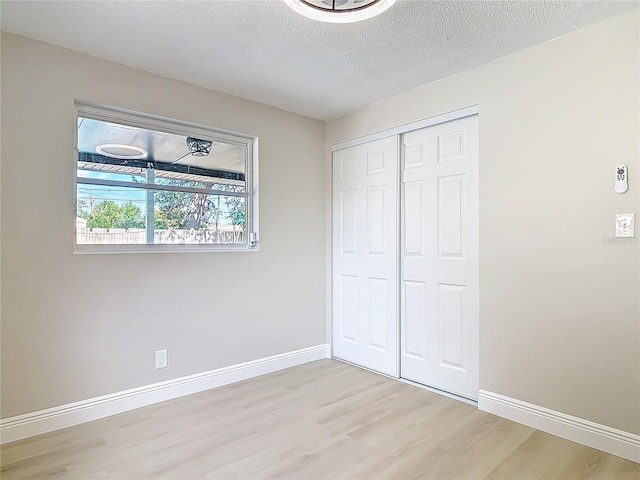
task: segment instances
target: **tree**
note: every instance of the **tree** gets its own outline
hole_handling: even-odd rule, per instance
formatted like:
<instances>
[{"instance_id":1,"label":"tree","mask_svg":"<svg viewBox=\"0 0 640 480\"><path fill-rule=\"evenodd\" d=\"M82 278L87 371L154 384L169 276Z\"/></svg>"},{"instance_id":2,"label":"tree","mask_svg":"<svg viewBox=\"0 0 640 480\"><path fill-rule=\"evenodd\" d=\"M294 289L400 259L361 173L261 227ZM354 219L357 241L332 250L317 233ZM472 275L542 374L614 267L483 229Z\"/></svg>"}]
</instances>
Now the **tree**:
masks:
<instances>
[{"instance_id":1,"label":"tree","mask_svg":"<svg viewBox=\"0 0 640 480\"><path fill-rule=\"evenodd\" d=\"M177 229L184 228L185 212L186 205L189 203L191 193L170 191L158 191L155 195L155 227L160 228L158 221L161 217L164 228Z\"/></svg>"},{"instance_id":2,"label":"tree","mask_svg":"<svg viewBox=\"0 0 640 480\"><path fill-rule=\"evenodd\" d=\"M92 212L88 213L83 213L82 218L87 219L87 226L89 229L100 228L106 229L117 228L122 228L126 229L135 228L144 228L144 219L141 213L141 209L131 201L126 202L123 206L112 200L104 200L95 204Z\"/></svg>"},{"instance_id":3,"label":"tree","mask_svg":"<svg viewBox=\"0 0 640 480\"><path fill-rule=\"evenodd\" d=\"M83 199L77 199L76 215L81 218L86 218L89 214L87 210L88 206L87 201Z\"/></svg>"},{"instance_id":4,"label":"tree","mask_svg":"<svg viewBox=\"0 0 640 480\"><path fill-rule=\"evenodd\" d=\"M240 226L241 230L244 231L246 224L246 213L243 211L235 211L237 212L230 213L229 217L232 223L232 225L236 226Z\"/></svg>"},{"instance_id":5,"label":"tree","mask_svg":"<svg viewBox=\"0 0 640 480\"><path fill-rule=\"evenodd\" d=\"M207 214L207 204L211 203L207 194L192 194L187 205L184 221L184 229L198 229L202 227L206 227L208 222L206 218L211 216ZM210 188L209 186L204 188Z\"/></svg>"},{"instance_id":6,"label":"tree","mask_svg":"<svg viewBox=\"0 0 640 480\"><path fill-rule=\"evenodd\" d=\"M116 228L120 218L121 207L111 200L105 200L96 204L88 219L87 227L91 229L96 228L103 228L105 229Z\"/></svg>"},{"instance_id":7,"label":"tree","mask_svg":"<svg viewBox=\"0 0 640 480\"><path fill-rule=\"evenodd\" d=\"M227 217L231 222L234 227L239 227L242 232L245 232L246 222L246 200L244 197L226 196L224 198L228 213ZM233 185L226 185L225 191L240 192L245 187Z\"/></svg>"},{"instance_id":8,"label":"tree","mask_svg":"<svg viewBox=\"0 0 640 480\"><path fill-rule=\"evenodd\" d=\"M209 227L216 216L217 208L211 195L186 192L164 191L158 191L155 196L156 214L155 228L188 229L204 229ZM159 183L167 185L176 185L184 187L212 189L213 183L165 179L158 179Z\"/></svg>"},{"instance_id":9,"label":"tree","mask_svg":"<svg viewBox=\"0 0 640 480\"><path fill-rule=\"evenodd\" d=\"M119 228L123 228L127 229L134 228L144 228L145 224L144 219L141 213L141 209L131 201L127 201L121 208L121 217L119 222L120 224Z\"/></svg>"},{"instance_id":10,"label":"tree","mask_svg":"<svg viewBox=\"0 0 640 480\"><path fill-rule=\"evenodd\" d=\"M169 223L163 211L155 207L154 212L154 229L169 229Z\"/></svg>"},{"instance_id":11,"label":"tree","mask_svg":"<svg viewBox=\"0 0 640 480\"><path fill-rule=\"evenodd\" d=\"M246 221L246 199L242 197L170 191L157 191L155 198L155 229L161 229L165 228L172 229L218 229L221 218L230 222L244 232ZM236 185L212 183L166 179L158 179L163 185L175 185L183 187L198 188L231 192L243 192L245 187L241 185Z\"/></svg>"}]
</instances>

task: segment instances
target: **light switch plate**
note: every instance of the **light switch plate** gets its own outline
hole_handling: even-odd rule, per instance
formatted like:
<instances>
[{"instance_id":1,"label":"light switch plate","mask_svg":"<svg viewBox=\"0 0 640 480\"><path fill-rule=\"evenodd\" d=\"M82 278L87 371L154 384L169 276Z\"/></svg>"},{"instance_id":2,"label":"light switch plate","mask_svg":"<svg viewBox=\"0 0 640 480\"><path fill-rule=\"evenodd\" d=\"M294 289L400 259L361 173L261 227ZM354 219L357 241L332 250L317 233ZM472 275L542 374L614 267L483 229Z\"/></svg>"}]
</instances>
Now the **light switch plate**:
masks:
<instances>
[{"instance_id":1,"label":"light switch plate","mask_svg":"<svg viewBox=\"0 0 640 480\"><path fill-rule=\"evenodd\" d=\"M635 237L635 225L634 216L633 212L632 214L616 214L615 237L620 238L630 238Z\"/></svg>"}]
</instances>

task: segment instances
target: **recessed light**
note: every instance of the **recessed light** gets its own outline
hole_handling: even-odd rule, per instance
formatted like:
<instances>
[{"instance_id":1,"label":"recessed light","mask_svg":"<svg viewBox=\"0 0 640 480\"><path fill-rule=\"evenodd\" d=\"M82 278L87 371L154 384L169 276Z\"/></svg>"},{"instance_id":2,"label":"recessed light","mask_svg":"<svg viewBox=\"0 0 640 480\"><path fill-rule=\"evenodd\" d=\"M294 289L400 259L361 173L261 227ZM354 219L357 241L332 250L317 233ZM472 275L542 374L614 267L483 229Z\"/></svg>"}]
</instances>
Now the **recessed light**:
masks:
<instances>
[{"instance_id":1,"label":"recessed light","mask_svg":"<svg viewBox=\"0 0 640 480\"><path fill-rule=\"evenodd\" d=\"M143 159L148 157L148 151L142 148L130 145L120 144L102 144L96 146L96 152L107 157L119 159Z\"/></svg>"}]
</instances>

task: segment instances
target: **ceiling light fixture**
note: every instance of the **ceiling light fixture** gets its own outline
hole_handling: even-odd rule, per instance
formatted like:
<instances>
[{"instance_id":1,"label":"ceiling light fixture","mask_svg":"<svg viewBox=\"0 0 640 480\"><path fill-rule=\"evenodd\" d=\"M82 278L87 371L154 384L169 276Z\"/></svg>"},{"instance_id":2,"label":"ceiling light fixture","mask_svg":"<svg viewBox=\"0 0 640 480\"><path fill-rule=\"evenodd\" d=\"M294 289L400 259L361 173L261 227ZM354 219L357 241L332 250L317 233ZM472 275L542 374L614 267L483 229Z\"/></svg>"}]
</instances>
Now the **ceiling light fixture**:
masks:
<instances>
[{"instance_id":1,"label":"ceiling light fixture","mask_svg":"<svg viewBox=\"0 0 640 480\"><path fill-rule=\"evenodd\" d=\"M187 137L186 142L188 147L191 155L196 156L205 156L209 155L212 147L213 142L208 140L204 140L191 137Z\"/></svg>"},{"instance_id":2,"label":"ceiling light fixture","mask_svg":"<svg viewBox=\"0 0 640 480\"><path fill-rule=\"evenodd\" d=\"M309 18L320 21L334 23L346 23L355 22L371 18L382 13L394 4L396 0L284 0L287 5L298 13Z\"/></svg>"},{"instance_id":3,"label":"ceiling light fixture","mask_svg":"<svg viewBox=\"0 0 640 480\"><path fill-rule=\"evenodd\" d=\"M102 144L95 147L96 152L101 155L112 158L129 160L138 159L145 159L148 155L148 151L142 148L130 145L122 144Z\"/></svg>"}]
</instances>

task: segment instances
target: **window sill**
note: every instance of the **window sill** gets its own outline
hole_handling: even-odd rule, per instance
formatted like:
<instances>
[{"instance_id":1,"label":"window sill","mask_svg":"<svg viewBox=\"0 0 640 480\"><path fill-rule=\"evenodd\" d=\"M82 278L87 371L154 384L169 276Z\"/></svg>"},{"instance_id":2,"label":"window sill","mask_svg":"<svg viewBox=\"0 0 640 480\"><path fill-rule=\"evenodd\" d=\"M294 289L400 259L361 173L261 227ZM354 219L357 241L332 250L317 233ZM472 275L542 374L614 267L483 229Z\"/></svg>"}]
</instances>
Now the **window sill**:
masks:
<instances>
[{"instance_id":1,"label":"window sill","mask_svg":"<svg viewBox=\"0 0 640 480\"><path fill-rule=\"evenodd\" d=\"M248 247L244 245L235 246L229 245L94 245L85 244L83 245L75 245L73 254L135 254L158 253L213 253L248 252L259 251L259 245L252 247Z\"/></svg>"}]
</instances>

